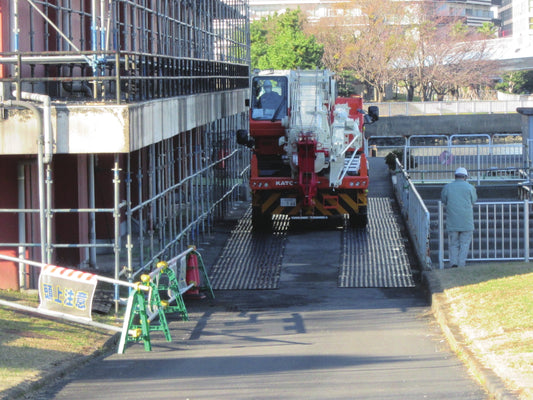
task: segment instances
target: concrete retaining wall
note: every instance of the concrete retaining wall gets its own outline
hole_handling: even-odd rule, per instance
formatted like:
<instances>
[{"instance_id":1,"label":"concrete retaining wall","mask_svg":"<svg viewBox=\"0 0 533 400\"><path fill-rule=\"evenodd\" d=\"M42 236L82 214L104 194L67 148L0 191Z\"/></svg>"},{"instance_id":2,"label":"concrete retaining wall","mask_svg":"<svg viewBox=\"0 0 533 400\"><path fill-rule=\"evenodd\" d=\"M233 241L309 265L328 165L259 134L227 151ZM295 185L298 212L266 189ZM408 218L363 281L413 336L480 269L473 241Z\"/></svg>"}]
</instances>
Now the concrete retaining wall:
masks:
<instances>
[{"instance_id":1,"label":"concrete retaining wall","mask_svg":"<svg viewBox=\"0 0 533 400\"><path fill-rule=\"evenodd\" d=\"M374 136L405 136L425 134L466 134L489 133L519 133L522 131L520 114L491 114L447 115L402 116L382 117L376 123L366 126L366 133L367 137Z\"/></svg>"}]
</instances>

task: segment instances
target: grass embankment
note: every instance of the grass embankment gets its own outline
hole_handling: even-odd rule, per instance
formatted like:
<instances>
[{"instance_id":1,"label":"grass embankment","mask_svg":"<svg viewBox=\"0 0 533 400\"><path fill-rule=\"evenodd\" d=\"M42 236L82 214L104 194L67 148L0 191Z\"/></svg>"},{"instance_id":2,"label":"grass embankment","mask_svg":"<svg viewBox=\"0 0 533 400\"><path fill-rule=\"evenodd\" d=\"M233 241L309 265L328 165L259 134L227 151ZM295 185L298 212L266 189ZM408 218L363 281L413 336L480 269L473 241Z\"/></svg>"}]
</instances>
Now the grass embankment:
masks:
<instances>
[{"instance_id":1,"label":"grass embankment","mask_svg":"<svg viewBox=\"0 0 533 400\"><path fill-rule=\"evenodd\" d=\"M464 336L466 343L479 358L483 364L491 369L504 380L509 388L516 390L522 399L533 399L533 266L529 263L514 262L512 263L496 263L469 265L465 268L434 271L440 282L450 308L452 322L458 326Z\"/></svg>"},{"instance_id":2,"label":"grass embankment","mask_svg":"<svg viewBox=\"0 0 533 400\"><path fill-rule=\"evenodd\" d=\"M66 322L60 322L56 319L42 318L27 312L19 312L0 306L0 399L11 399L33 386L38 381L59 366L68 364L74 366L88 356L103 349L105 344L115 332L107 332L84 325ZM32 307L38 307L38 296L36 291L21 292L0 290L0 298L6 301L15 302ZM99 322L112 323L109 318L98 318Z\"/></svg>"}]
</instances>

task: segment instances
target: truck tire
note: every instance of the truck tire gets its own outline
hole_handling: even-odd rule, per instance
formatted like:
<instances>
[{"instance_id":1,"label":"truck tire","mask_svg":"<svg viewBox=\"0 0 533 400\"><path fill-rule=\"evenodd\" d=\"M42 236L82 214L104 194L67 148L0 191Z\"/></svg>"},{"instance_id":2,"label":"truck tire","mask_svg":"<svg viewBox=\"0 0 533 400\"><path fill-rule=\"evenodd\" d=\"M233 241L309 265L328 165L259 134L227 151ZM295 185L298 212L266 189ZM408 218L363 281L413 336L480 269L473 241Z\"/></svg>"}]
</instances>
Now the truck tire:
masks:
<instances>
[{"instance_id":1,"label":"truck tire","mask_svg":"<svg viewBox=\"0 0 533 400\"><path fill-rule=\"evenodd\" d=\"M359 213L355 214L350 214L350 225L355 228L365 228L368 224L368 218L367 211L366 207L360 207L359 209Z\"/></svg>"},{"instance_id":2,"label":"truck tire","mask_svg":"<svg viewBox=\"0 0 533 400\"><path fill-rule=\"evenodd\" d=\"M343 227L345 219L344 220L344 215L332 215L334 216L330 216L327 221L327 226L330 228L334 228Z\"/></svg>"},{"instance_id":3,"label":"truck tire","mask_svg":"<svg viewBox=\"0 0 533 400\"><path fill-rule=\"evenodd\" d=\"M273 224L271 215L267 214L263 214L258 207L252 208L252 230L259 232L271 231Z\"/></svg>"}]
</instances>

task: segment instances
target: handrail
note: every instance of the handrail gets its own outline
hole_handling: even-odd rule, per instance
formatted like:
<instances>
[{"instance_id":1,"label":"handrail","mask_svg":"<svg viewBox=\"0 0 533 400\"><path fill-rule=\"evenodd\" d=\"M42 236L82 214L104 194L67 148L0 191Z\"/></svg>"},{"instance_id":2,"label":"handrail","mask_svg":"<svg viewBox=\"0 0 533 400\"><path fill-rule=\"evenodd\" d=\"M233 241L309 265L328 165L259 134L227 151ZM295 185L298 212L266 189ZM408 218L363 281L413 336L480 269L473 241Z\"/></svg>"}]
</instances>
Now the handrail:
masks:
<instances>
[{"instance_id":1,"label":"handrail","mask_svg":"<svg viewBox=\"0 0 533 400\"><path fill-rule=\"evenodd\" d=\"M530 259L529 240L530 227L529 218L529 212L530 204L528 199L516 201L477 201L474 206L474 215L478 215L474 222L474 236L470 248L467 260L474 261L513 261L522 260L527 263ZM450 261L445 256L445 249L444 232L445 228L443 206L439 200L438 205L439 218L438 223L439 242L438 257L438 265L442 270L445 261Z\"/></svg>"},{"instance_id":2,"label":"handrail","mask_svg":"<svg viewBox=\"0 0 533 400\"><path fill-rule=\"evenodd\" d=\"M393 187L403 216L406 217L406 224L418 258L424 269L431 269L431 261L429 257L430 216L430 214L423 200L416 189L407 172L403 167L400 161L396 158L396 175L393 176Z\"/></svg>"}]
</instances>

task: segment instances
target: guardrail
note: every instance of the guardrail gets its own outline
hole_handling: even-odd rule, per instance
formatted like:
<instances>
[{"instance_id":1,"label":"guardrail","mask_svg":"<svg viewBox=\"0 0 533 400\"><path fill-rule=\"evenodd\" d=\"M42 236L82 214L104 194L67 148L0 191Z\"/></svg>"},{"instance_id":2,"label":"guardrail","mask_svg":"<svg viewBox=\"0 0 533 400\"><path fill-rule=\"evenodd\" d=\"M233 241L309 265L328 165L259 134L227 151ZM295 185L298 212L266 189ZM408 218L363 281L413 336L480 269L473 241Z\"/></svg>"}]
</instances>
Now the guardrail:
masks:
<instances>
[{"instance_id":1,"label":"guardrail","mask_svg":"<svg viewBox=\"0 0 533 400\"><path fill-rule=\"evenodd\" d=\"M429 255L430 221L430 214L423 201L400 162L396 158L396 172L392 177L393 188L403 216L409 231L410 237L418 257L419 261L422 265L423 269L431 269L431 263Z\"/></svg>"},{"instance_id":2,"label":"guardrail","mask_svg":"<svg viewBox=\"0 0 533 400\"><path fill-rule=\"evenodd\" d=\"M483 181L520 181L524 179L524 169L525 165L521 135L513 134L509 135L465 135L414 135L408 138L403 154L402 164L413 181L423 183L441 182L451 179L456 168L463 167L468 170L470 179L476 181L478 185Z\"/></svg>"},{"instance_id":3,"label":"guardrail","mask_svg":"<svg viewBox=\"0 0 533 400\"><path fill-rule=\"evenodd\" d=\"M522 260L528 263L530 256L530 228L529 217L531 213L529 200L522 201L492 202L478 202L474 205L475 225L472 243L467 257L468 261L517 261ZM448 248L445 238L445 227L444 206L439 200L439 220L438 224L439 236L439 268L443 268L445 262L450 261L445 255Z\"/></svg>"},{"instance_id":4,"label":"guardrail","mask_svg":"<svg viewBox=\"0 0 533 400\"><path fill-rule=\"evenodd\" d=\"M153 271L140 277L140 282L132 283L86 272L4 255L0 255L0 259L21 263L41 269L39 280L39 294L40 304L38 308L31 307L0 299L0 305L12 308L66 320L115 332L121 332L118 354L124 353L127 342L143 342L146 352L151 350L150 331L162 331L167 341L172 341L165 314L169 312L179 312L184 320L188 320L188 316L182 296L189 291L194 291L193 295L199 294L199 290L207 290L210 297L215 298L201 257L194 246L190 246L187 250L167 262L161 260ZM121 286L129 289L128 298L121 302L126 304L122 327L93 321L91 313L94 294L98 282L112 283L116 288ZM163 300L160 295L160 291L165 291L171 297L167 300ZM159 279L165 274L164 280ZM175 302L175 306L170 305Z\"/></svg>"}]
</instances>

